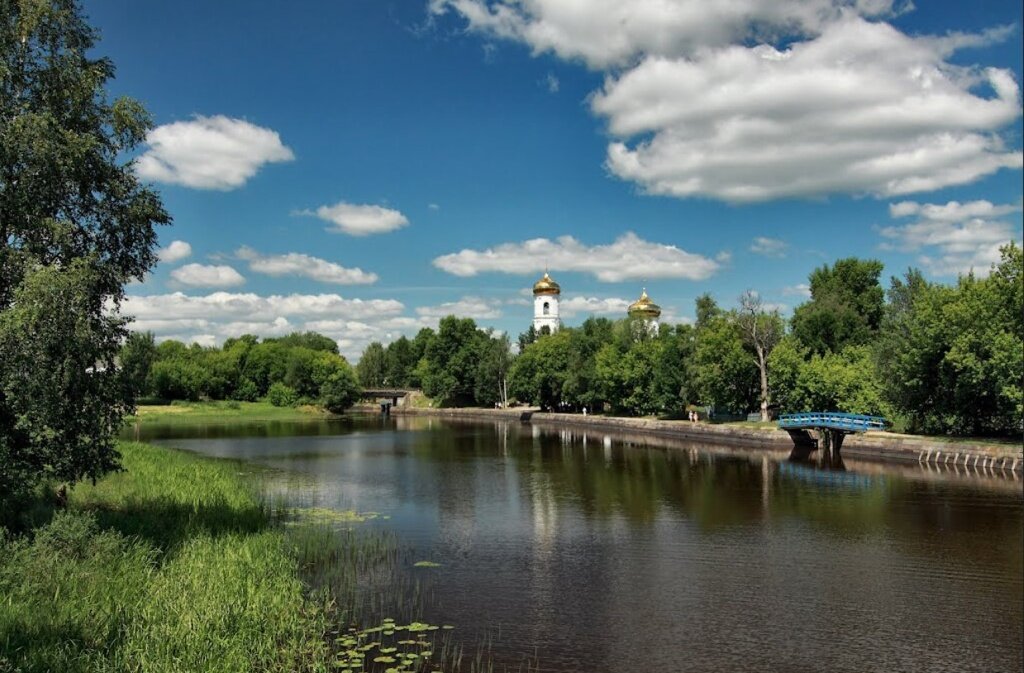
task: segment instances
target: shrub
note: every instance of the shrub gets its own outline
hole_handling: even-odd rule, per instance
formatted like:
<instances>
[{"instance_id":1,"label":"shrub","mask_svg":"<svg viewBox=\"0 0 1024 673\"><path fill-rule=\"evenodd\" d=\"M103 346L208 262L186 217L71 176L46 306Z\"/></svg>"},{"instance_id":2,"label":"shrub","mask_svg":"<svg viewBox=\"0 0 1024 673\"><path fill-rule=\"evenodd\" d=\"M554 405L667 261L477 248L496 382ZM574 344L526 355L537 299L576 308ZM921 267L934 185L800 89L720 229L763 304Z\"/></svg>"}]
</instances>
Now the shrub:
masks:
<instances>
[{"instance_id":1,"label":"shrub","mask_svg":"<svg viewBox=\"0 0 1024 673\"><path fill-rule=\"evenodd\" d=\"M271 385L268 391L267 398L272 405L279 407L294 406L298 400L298 395L294 389L282 383L278 382Z\"/></svg>"}]
</instances>

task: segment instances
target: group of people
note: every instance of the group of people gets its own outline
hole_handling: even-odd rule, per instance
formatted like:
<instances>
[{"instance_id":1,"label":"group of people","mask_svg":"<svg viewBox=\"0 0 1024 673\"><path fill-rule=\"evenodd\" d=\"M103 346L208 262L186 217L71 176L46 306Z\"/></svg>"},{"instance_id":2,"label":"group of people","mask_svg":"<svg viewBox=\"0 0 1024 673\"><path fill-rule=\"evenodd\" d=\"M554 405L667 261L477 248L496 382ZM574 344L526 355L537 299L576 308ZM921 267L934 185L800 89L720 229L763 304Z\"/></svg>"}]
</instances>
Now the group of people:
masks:
<instances>
[{"instance_id":1,"label":"group of people","mask_svg":"<svg viewBox=\"0 0 1024 673\"><path fill-rule=\"evenodd\" d=\"M698 421L699 419L699 415L697 411L691 410L688 413L689 420L694 423Z\"/></svg>"}]
</instances>

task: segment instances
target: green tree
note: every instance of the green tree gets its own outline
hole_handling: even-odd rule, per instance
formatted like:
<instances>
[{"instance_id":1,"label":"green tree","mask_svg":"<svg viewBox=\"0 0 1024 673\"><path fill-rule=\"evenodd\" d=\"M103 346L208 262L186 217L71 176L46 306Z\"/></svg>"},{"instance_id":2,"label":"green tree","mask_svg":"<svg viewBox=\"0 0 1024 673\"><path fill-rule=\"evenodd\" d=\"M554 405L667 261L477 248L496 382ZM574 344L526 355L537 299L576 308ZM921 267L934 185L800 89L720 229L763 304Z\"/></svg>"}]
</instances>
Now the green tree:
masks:
<instances>
[{"instance_id":1,"label":"green tree","mask_svg":"<svg viewBox=\"0 0 1024 673\"><path fill-rule=\"evenodd\" d=\"M701 401L721 411L745 411L755 407L759 396L759 376L756 364L744 344L742 332L734 319L727 313L719 313L696 330L696 343L693 359L694 383Z\"/></svg>"},{"instance_id":2,"label":"green tree","mask_svg":"<svg viewBox=\"0 0 1024 673\"><path fill-rule=\"evenodd\" d=\"M157 350L154 336L152 332L131 332L121 349L119 357L120 361L121 373L127 393L132 400L150 394L152 390L152 382L150 378L151 368L157 357Z\"/></svg>"},{"instance_id":3,"label":"green tree","mask_svg":"<svg viewBox=\"0 0 1024 673\"><path fill-rule=\"evenodd\" d=\"M424 394L435 399L444 406L461 406L474 404L478 362L482 350L481 341L489 338L487 334L479 330L472 319L447 316L440 320L437 334L427 345L424 357L426 366L422 373Z\"/></svg>"},{"instance_id":4,"label":"green tree","mask_svg":"<svg viewBox=\"0 0 1024 673\"><path fill-rule=\"evenodd\" d=\"M879 361L888 399L908 422L910 430L937 433L972 434L1019 434L1021 430L1024 366L1024 262L1020 247L1010 244L1001 249L1001 260L983 280L971 274L960 277L955 287L921 284L909 273L905 283L894 281L891 295L901 300L892 302L879 345Z\"/></svg>"},{"instance_id":5,"label":"green tree","mask_svg":"<svg viewBox=\"0 0 1024 673\"><path fill-rule=\"evenodd\" d=\"M572 330L564 328L552 334L537 340L515 359L510 372L510 392L512 396L524 402L539 406L544 409L556 409L563 401L563 389L568 376L570 365L570 343L573 337Z\"/></svg>"},{"instance_id":6,"label":"green tree","mask_svg":"<svg viewBox=\"0 0 1024 673\"><path fill-rule=\"evenodd\" d=\"M127 281L142 277L155 264L156 225L171 221L155 192L139 184L129 159L151 124L143 106L125 97L110 103L104 90L115 69L108 58L90 58L97 38L73 0L36 1L0 0L0 495L0 500L17 497L48 478L71 483L86 477L95 478L119 465L114 438L131 403L115 369L115 356L127 335L123 320L108 313L119 304Z\"/></svg>"},{"instance_id":7,"label":"green tree","mask_svg":"<svg viewBox=\"0 0 1024 673\"><path fill-rule=\"evenodd\" d=\"M878 281L883 267L880 261L848 258L836 261L832 267L825 265L810 273L811 300L796 308L792 320L792 330L797 339L813 353L840 352L845 346L870 343L876 336L884 314L884 292Z\"/></svg>"},{"instance_id":8,"label":"green tree","mask_svg":"<svg viewBox=\"0 0 1024 673\"><path fill-rule=\"evenodd\" d=\"M391 385L391 381L386 381L387 375L387 362L384 347L380 342L371 342L364 350L356 366L356 371L360 384L365 387L380 387L386 385Z\"/></svg>"},{"instance_id":9,"label":"green tree","mask_svg":"<svg viewBox=\"0 0 1024 673\"><path fill-rule=\"evenodd\" d=\"M387 346L385 354L385 375L391 386L403 388L410 386L416 365L419 358L416 354L413 342L404 336L402 336Z\"/></svg>"},{"instance_id":10,"label":"green tree","mask_svg":"<svg viewBox=\"0 0 1024 673\"><path fill-rule=\"evenodd\" d=\"M508 374L512 362L511 345L507 335L494 336L488 334L486 339L478 339L479 354L474 387L475 403L479 406L492 406L498 402L505 408L508 404Z\"/></svg>"},{"instance_id":11,"label":"green tree","mask_svg":"<svg viewBox=\"0 0 1024 673\"><path fill-rule=\"evenodd\" d=\"M315 351L321 351L338 354L338 347L336 342L328 337L312 331L305 332L295 332L283 337L275 339L269 339L266 341L274 341L288 348L304 348Z\"/></svg>"},{"instance_id":12,"label":"green tree","mask_svg":"<svg viewBox=\"0 0 1024 673\"><path fill-rule=\"evenodd\" d=\"M320 391L320 397L321 403L325 408L333 413L340 413L347 409L357 402L361 392L354 371L343 359L340 363L336 362L336 366L321 384Z\"/></svg>"}]
</instances>

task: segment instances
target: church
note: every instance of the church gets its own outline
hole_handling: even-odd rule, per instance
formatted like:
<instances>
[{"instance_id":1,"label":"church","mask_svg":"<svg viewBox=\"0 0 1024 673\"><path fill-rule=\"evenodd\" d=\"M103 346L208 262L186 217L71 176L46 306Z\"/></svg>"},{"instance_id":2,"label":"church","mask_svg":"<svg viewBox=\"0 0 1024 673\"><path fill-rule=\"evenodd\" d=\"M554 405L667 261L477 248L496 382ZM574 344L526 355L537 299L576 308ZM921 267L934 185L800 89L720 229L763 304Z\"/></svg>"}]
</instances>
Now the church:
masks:
<instances>
[{"instance_id":1,"label":"church","mask_svg":"<svg viewBox=\"0 0 1024 673\"><path fill-rule=\"evenodd\" d=\"M543 277L533 285L534 305L533 327L538 334L550 334L558 330L561 325L559 314L560 285L552 279L546 270ZM661 308L651 300L644 288L639 298L628 307L627 312L628 317L643 320L652 332L657 332L661 312Z\"/></svg>"}]
</instances>

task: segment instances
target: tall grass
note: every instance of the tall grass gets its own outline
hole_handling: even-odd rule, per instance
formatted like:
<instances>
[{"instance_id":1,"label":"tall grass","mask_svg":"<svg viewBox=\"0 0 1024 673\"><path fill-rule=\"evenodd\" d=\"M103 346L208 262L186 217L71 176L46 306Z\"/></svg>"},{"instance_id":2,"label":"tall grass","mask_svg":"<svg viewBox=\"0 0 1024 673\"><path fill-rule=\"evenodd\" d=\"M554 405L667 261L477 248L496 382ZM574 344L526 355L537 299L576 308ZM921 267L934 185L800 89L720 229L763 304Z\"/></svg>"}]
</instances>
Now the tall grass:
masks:
<instances>
[{"instance_id":1,"label":"tall grass","mask_svg":"<svg viewBox=\"0 0 1024 673\"><path fill-rule=\"evenodd\" d=\"M370 517L353 513L297 510L264 498L260 478L241 463L212 459L140 443L121 443L125 471L73 489L66 509L50 513L50 520L15 538L0 529L0 672L50 673L309 672L337 671L356 641L371 649L344 671L493 671L489 638L478 644L473 655L446 630L417 621L433 598L420 573L409 573L415 556L388 531L360 529L358 522ZM419 628L416 646L402 644L404 638Z\"/></svg>"},{"instance_id":2,"label":"tall grass","mask_svg":"<svg viewBox=\"0 0 1024 673\"><path fill-rule=\"evenodd\" d=\"M295 554L284 532L236 464L206 459L142 444L122 444L126 472L74 489L68 509L26 538L0 540L0 670L49 671L328 671L326 640L329 612L311 598L299 576Z\"/></svg>"}]
</instances>

